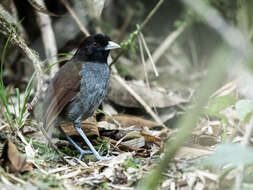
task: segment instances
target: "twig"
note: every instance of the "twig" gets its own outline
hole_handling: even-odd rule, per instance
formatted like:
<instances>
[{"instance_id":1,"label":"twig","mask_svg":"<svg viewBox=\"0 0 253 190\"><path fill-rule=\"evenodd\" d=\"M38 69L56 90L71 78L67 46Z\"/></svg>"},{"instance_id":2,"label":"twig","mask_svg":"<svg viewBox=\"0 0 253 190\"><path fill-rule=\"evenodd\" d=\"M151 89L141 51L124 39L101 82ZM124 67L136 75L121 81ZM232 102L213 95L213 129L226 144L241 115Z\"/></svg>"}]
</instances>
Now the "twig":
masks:
<instances>
[{"instance_id":1,"label":"twig","mask_svg":"<svg viewBox=\"0 0 253 190\"><path fill-rule=\"evenodd\" d=\"M131 33L129 37L126 41L122 43L125 47L123 47L119 53L114 59L110 66L111 66L116 63L119 58L120 57L124 54L127 48L133 41L137 37L139 33L150 20L153 16L158 10L164 1L165 0L159 0L159 1L156 5L151 11L140 26L139 31L138 29Z\"/></svg>"},{"instance_id":2,"label":"twig","mask_svg":"<svg viewBox=\"0 0 253 190\"><path fill-rule=\"evenodd\" d=\"M61 1L66 8L69 12L79 27L81 31L86 35L84 36L89 36L90 34L86 28L85 28L76 14L72 9L69 4L66 0L61 0Z\"/></svg>"},{"instance_id":3,"label":"twig","mask_svg":"<svg viewBox=\"0 0 253 190\"><path fill-rule=\"evenodd\" d=\"M37 14L37 21L41 31L43 41L45 52L48 62L49 66L50 65L56 62L57 62L57 56L55 56L57 53L57 47L54 32L52 26L50 17L46 14L40 13L41 12L36 12ZM51 68L50 71L50 76L53 77L55 73L59 70L59 64L57 64L57 65ZM39 2L44 8L45 6L44 0L37 0L38 4Z\"/></svg>"},{"instance_id":4,"label":"twig","mask_svg":"<svg viewBox=\"0 0 253 190\"><path fill-rule=\"evenodd\" d=\"M189 24L183 23L177 30L169 34L160 46L156 49L152 55L152 56L154 63L156 63L160 57L164 54L167 49L170 48L173 43L185 30L188 25ZM147 64L153 63L152 62L152 61L150 58L147 62Z\"/></svg>"},{"instance_id":5,"label":"twig","mask_svg":"<svg viewBox=\"0 0 253 190\"><path fill-rule=\"evenodd\" d=\"M160 76L159 75L154 62L148 47L144 37L141 31L140 34L139 34L145 49L148 56L154 72L156 77Z\"/></svg>"},{"instance_id":6,"label":"twig","mask_svg":"<svg viewBox=\"0 0 253 190\"><path fill-rule=\"evenodd\" d=\"M151 11L148 16L147 16L143 22L140 26L140 29L138 30L142 30L144 27L150 20L153 16L158 10L164 1L165 0L159 0L159 1L156 5Z\"/></svg>"},{"instance_id":7,"label":"twig","mask_svg":"<svg viewBox=\"0 0 253 190\"><path fill-rule=\"evenodd\" d=\"M144 56L143 47L141 42L141 38L142 37L138 36L138 40L140 49L141 61L142 62L145 76L145 79L148 87L150 87L148 77L146 66L146 64Z\"/></svg>"},{"instance_id":8,"label":"twig","mask_svg":"<svg viewBox=\"0 0 253 190\"><path fill-rule=\"evenodd\" d=\"M146 68L146 64L144 56L143 48L142 43L141 35L139 35L138 38L139 45L140 47L141 59L143 66L145 75L145 79L147 84L147 86L150 90L150 85L148 77L148 73ZM158 115L158 113L156 107L155 107L153 99L155 97L152 97L152 101L151 102L153 107L156 114Z\"/></svg>"},{"instance_id":9,"label":"twig","mask_svg":"<svg viewBox=\"0 0 253 190\"><path fill-rule=\"evenodd\" d=\"M134 97L144 108L151 116L153 119L164 127L166 127L161 120L153 111L145 101L129 87L121 77L117 74L115 74L114 75L115 79ZM127 44L124 46L127 46L137 37L139 33L157 11L160 7L164 1L165 0L160 0L152 10L149 14L144 21L137 30L131 33L129 38L125 43ZM125 50L125 48L123 48L110 65L110 68L116 73L116 68L112 65L118 60L120 56L124 54Z\"/></svg>"},{"instance_id":10,"label":"twig","mask_svg":"<svg viewBox=\"0 0 253 190\"><path fill-rule=\"evenodd\" d=\"M130 87L127 84L118 74L115 67L113 65L112 70L114 74L113 75L113 76L130 94L139 102L155 121L164 127L166 127L162 122L160 118L156 115L146 102Z\"/></svg>"},{"instance_id":11,"label":"twig","mask_svg":"<svg viewBox=\"0 0 253 190\"><path fill-rule=\"evenodd\" d=\"M245 133L243 137L243 139L241 143L241 144L243 147L247 147L249 144L251 135L253 131L253 116L252 116L249 123L246 127L245 129L246 129ZM237 169L238 172L237 172L235 184L235 188L236 190L240 190L241 188L242 183L243 179L244 164L240 164Z\"/></svg>"}]
</instances>

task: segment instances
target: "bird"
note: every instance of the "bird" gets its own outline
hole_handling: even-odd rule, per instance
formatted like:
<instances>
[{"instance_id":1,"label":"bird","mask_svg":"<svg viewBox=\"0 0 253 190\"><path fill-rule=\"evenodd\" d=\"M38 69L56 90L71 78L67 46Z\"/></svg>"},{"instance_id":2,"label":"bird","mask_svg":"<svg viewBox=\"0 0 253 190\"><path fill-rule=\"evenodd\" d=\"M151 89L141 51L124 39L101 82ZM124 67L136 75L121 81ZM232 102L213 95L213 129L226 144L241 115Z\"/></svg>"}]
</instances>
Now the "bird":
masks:
<instances>
[{"instance_id":1,"label":"bird","mask_svg":"<svg viewBox=\"0 0 253 190\"><path fill-rule=\"evenodd\" d=\"M103 160L105 157L100 156L81 128L81 121L91 117L102 102L107 94L110 78L110 69L107 61L110 50L121 47L116 43L111 41L107 35L103 34L95 34L85 38L81 43L74 55L68 62L63 65L51 80L45 93L45 97L43 103L43 112L44 128L50 138L52 137L52 130L54 127L60 130L71 144L78 150L80 154L79 159L81 160L85 154L93 153L97 160ZM69 136L64 132L60 126L67 123L73 123L73 126L87 144L90 150L84 150Z\"/></svg>"}]
</instances>

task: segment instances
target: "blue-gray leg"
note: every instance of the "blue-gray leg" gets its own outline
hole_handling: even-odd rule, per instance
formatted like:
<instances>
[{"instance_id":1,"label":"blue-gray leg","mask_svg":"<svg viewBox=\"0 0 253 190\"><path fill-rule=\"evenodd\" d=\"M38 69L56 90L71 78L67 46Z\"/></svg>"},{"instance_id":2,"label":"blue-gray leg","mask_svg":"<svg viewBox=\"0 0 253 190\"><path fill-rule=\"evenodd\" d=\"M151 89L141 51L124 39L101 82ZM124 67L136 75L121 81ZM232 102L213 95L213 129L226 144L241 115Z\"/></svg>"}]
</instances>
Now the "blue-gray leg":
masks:
<instances>
[{"instance_id":1,"label":"blue-gray leg","mask_svg":"<svg viewBox=\"0 0 253 190\"><path fill-rule=\"evenodd\" d=\"M86 154L90 154L93 153L89 150L84 150L74 142L74 140L64 132L61 128L62 127L58 127L58 128L60 131L67 139L80 153L79 159L81 160L84 155Z\"/></svg>"},{"instance_id":2,"label":"blue-gray leg","mask_svg":"<svg viewBox=\"0 0 253 190\"><path fill-rule=\"evenodd\" d=\"M103 159L95 149L85 134L81 128L81 123L80 119L76 119L78 120L74 121L74 126L77 131L82 137L86 143L89 147L92 152L96 158L97 160L101 160Z\"/></svg>"}]
</instances>

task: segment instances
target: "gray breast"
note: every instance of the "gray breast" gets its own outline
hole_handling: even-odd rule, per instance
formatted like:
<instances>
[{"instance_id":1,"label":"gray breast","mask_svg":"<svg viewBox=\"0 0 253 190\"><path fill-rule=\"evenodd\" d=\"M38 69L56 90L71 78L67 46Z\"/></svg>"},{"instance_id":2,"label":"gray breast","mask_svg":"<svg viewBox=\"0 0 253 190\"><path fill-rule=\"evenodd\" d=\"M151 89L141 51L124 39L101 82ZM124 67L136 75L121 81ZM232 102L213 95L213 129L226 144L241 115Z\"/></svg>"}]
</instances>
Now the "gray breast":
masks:
<instances>
[{"instance_id":1,"label":"gray breast","mask_svg":"<svg viewBox=\"0 0 253 190\"><path fill-rule=\"evenodd\" d=\"M105 97L108 89L109 84L110 72L109 68L107 64L99 63L91 63L89 62L82 65L82 69L80 72L80 76L82 77L81 82L80 96L84 111L83 114L84 112L83 118L86 118L92 115L93 113L99 106Z\"/></svg>"},{"instance_id":2,"label":"gray breast","mask_svg":"<svg viewBox=\"0 0 253 190\"><path fill-rule=\"evenodd\" d=\"M91 63L87 62L82 65L81 70L79 74L82 78L81 79L81 84L80 91L63 110L57 119L57 123L61 123L72 122L79 119L85 119L91 116L94 112L99 106L105 97L108 89L109 84L110 72L109 68L107 64L99 63Z\"/></svg>"}]
</instances>

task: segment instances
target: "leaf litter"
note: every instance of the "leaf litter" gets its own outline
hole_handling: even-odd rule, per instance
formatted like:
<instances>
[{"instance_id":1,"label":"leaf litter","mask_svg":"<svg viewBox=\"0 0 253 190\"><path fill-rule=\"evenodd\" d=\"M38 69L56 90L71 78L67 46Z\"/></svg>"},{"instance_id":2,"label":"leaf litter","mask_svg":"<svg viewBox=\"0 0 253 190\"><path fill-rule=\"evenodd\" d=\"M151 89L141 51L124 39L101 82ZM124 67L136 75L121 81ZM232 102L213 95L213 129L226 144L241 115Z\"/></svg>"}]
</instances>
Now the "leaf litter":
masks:
<instances>
[{"instance_id":1,"label":"leaf litter","mask_svg":"<svg viewBox=\"0 0 253 190\"><path fill-rule=\"evenodd\" d=\"M77 160L78 154L68 142L57 133L54 141L60 149L65 155L64 157L67 163L62 162L57 154L45 144L46 141L36 127L27 124L20 130L26 137L30 143L24 145L16 138L13 140L14 144L2 133L8 133L8 127L1 131L0 140L2 143L6 140L4 144L0 147L2 151L1 162L2 170L0 170L1 176L1 186L13 189L18 189L42 187L42 189L118 189L135 189L136 185L140 179L159 163L159 159L163 157L164 142L168 139L172 144L174 135L178 130L174 128L165 128L157 123L143 117L125 114L119 114L113 110L112 115L107 115L99 116L100 112L96 114L92 117L82 122L82 128L100 153L105 155L109 154L115 156L110 160L96 162L92 155L87 155L83 161ZM246 122L242 119L247 119L246 114L250 114L251 111L245 103L241 100L237 101L232 97L234 90L230 90L225 88L226 92L220 92L216 95L212 97L192 134L192 138L178 151L167 172L163 174L164 179L159 188L160 189L216 189L222 187L230 187L229 184L236 174L231 168L231 163L237 164L246 158L248 164L252 163L251 159L252 153L251 149L242 149L235 144L221 145L225 142L240 142L244 133ZM82 142L78 136L73 126L63 125L63 130L78 141ZM184 104L189 100L181 101L176 100L175 106ZM168 106L164 104L165 108L171 108L172 106L170 102ZM240 156L235 157L235 151L240 152ZM244 113L243 117L237 113ZM221 162L224 156L227 158Z\"/></svg>"}]
</instances>

